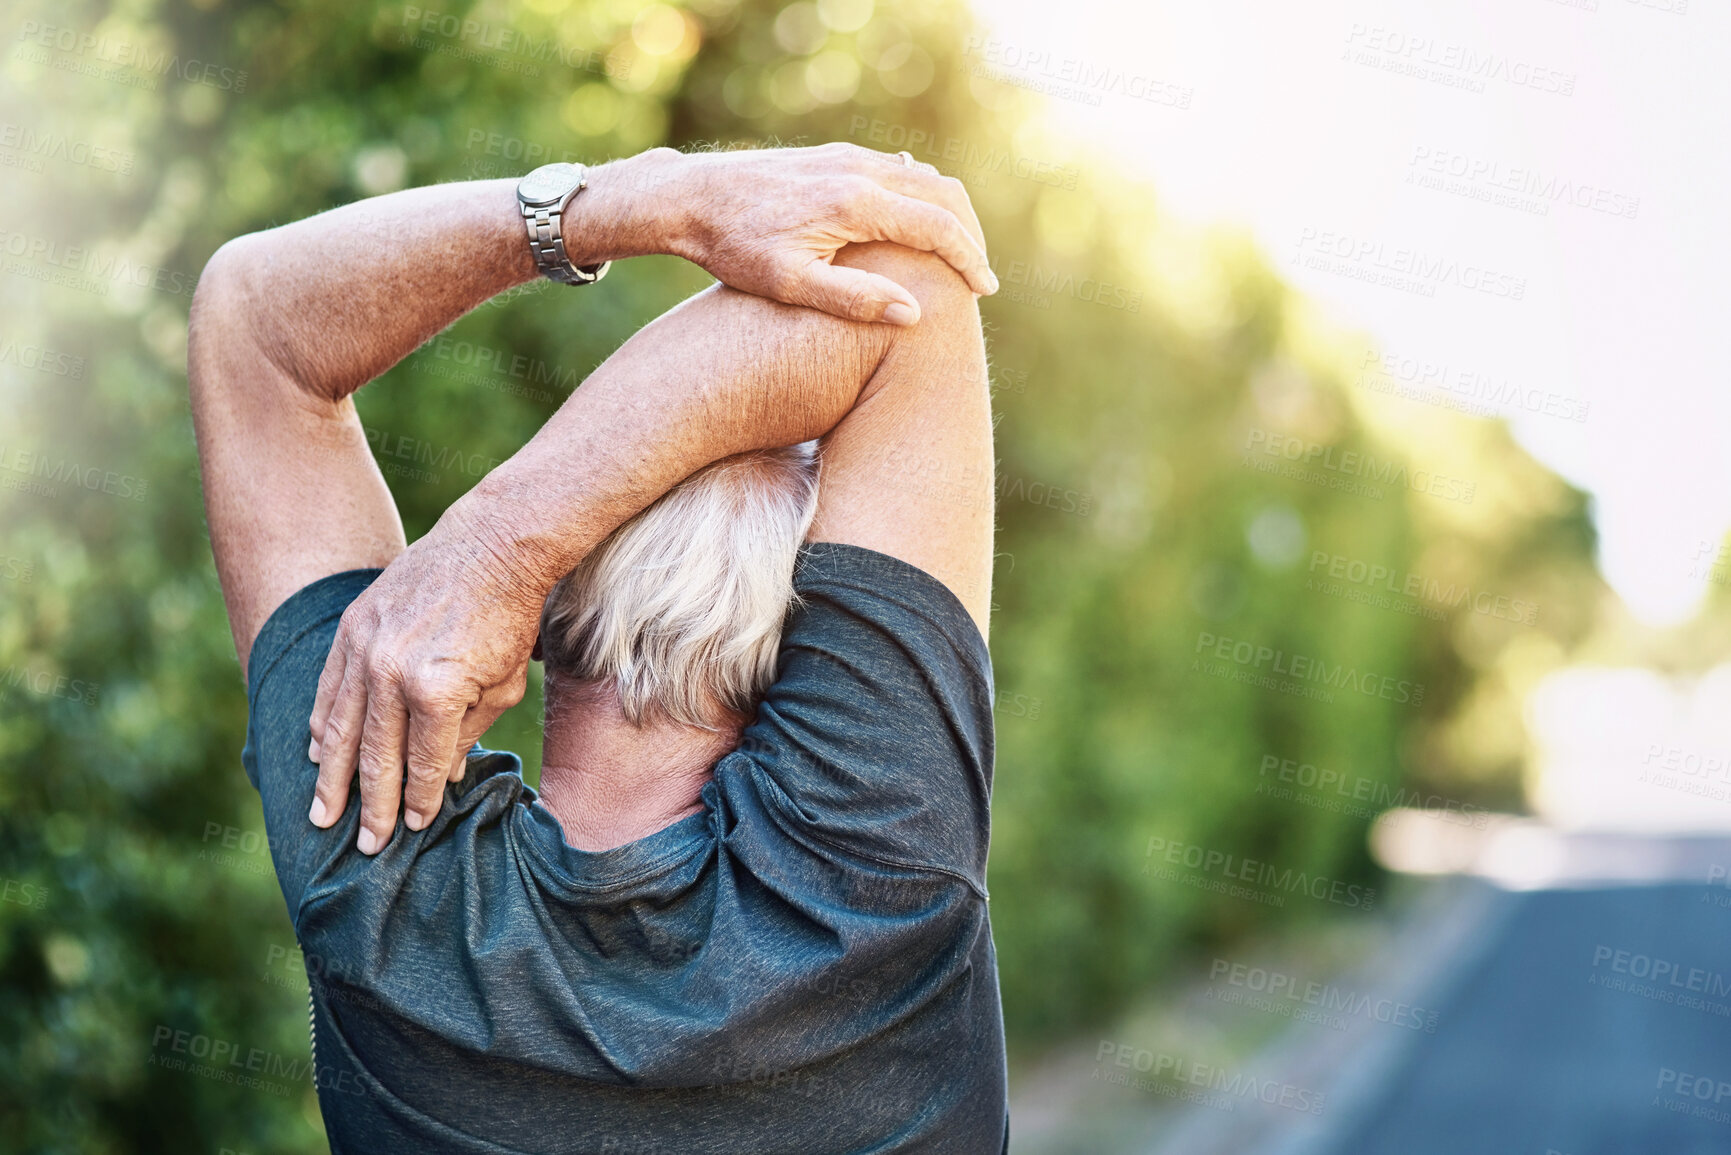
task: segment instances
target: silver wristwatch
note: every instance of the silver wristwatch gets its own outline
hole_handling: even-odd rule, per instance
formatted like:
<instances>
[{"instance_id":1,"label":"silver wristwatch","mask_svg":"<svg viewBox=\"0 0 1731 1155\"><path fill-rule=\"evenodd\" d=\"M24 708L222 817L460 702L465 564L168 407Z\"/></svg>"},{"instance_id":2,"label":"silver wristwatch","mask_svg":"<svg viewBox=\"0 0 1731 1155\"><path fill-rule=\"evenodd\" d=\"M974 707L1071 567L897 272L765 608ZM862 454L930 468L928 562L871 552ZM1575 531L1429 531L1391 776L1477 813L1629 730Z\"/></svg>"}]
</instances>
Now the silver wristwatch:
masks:
<instances>
[{"instance_id":1,"label":"silver wristwatch","mask_svg":"<svg viewBox=\"0 0 1731 1155\"><path fill-rule=\"evenodd\" d=\"M522 178L517 187L517 195L527 228L530 247L540 272L549 279L569 285L587 285L599 280L610 267L610 260L584 267L575 266L568 258L562 234L562 213L568 204L587 185L587 169L582 165L560 162L541 166Z\"/></svg>"}]
</instances>

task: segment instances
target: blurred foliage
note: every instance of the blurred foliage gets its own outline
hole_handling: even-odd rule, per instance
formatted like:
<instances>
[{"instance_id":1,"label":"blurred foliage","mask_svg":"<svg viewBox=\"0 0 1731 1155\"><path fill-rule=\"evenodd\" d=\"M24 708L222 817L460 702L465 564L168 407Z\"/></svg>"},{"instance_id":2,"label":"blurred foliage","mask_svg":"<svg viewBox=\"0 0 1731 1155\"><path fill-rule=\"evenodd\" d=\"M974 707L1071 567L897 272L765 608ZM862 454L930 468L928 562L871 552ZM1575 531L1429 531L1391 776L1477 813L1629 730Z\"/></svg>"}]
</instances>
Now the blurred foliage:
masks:
<instances>
[{"instance_id":1,"label":"blurred foliage","mask_svg":"<svg viewBox=\"0 0 1731 1155\"><path fill-rule=\"evenodd\" d=\"M545 159L603 160L662 143L691 148L851 140L890 152L905 146L968 183L1005 290L984 303L999 420L1000 549L993 637L1001 723L991 882L1007 1021L1016 1043L1031 1045L1099 1023L1192 951L1282 918L1352 918L1352 911L1298 900L1279 910L1144 875L1150 836L1375 886L1363 819L1260 792L1270 755L1480 805L1517 806L1521 694L1578 643L1601 596L1584 498L1528 459L1502 426L1356 385L1366 345L1315 321L1240 238L1164 219L1152 195L1047 123L1035 96L973 72L964 9L914 0L694 0L684 9L632 0L550 0L421 6L313 0L63 1L9 7L3 92L6 137L0 378L0 1126L8 1150L310 1151L322 1146L312 1087L278 1094L161 1067L163 1030L304 1058L304 981L261 837L259 806L239 767L246 708L204 527L183 377L187 303L199 267L225 238L410 184L519 174ZM389 471L402 438L489 459L507 457L613 346L707 278L669 257L621 265L598 291L535 286L479 310L358 396L413 540L476 476ZM1211 675L1197 663L1207 634L1424 685L1421 705L1338 691L1330 704ZM1271 435L1472 480L1470 504L1391 487L1376 498L1249 468ZM1407 598L1402 613L1315 588L1335 556L1537 605L1532 623ZM487 739L522 753L533 781L539 753L535 691Z\"/></svg>"}]
</instances>

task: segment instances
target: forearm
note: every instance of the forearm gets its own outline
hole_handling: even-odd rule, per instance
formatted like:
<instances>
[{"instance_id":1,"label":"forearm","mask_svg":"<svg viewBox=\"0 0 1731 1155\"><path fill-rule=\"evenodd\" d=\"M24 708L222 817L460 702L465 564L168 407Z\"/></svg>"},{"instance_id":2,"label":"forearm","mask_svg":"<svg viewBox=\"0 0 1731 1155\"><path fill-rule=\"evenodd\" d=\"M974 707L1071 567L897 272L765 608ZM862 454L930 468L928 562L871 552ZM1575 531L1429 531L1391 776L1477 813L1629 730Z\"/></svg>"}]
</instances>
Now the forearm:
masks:
<instances>
[{"instance_id":1,"label":"forearm","mask_svg":"<svg viewBox=\"0 0 1731 1155\"><path fill-rule=\"evenodd\" d=\"M299 386L318 397L338 401L382 373L474 307L538 276L515 194L515 179L440 184L375 197L230 242L212 261L245 298L245 314L258 350ZM680 198L669 190L678 154L662 149L590 169L590 185L568 204L562 231L572 262L581 266L655 252L680 252L684 226Z\"/></svg>"},{"instance_id":2,"label":"forearm","mask_svg":"<svg viewBox=\"0 0 1731 1155\"><path fill-rule=\"evenodd\" d=\"M691 474L720 458L755 449L792 444L828 433L856 404L895 337L895 331L784 305L718 286L702 292L642 329L596 370L524 448L475 486L446 515L455 529L479 538L517 575L526 603L537 607L553 584L618 526Z\"/></svg>"}]
</instances>

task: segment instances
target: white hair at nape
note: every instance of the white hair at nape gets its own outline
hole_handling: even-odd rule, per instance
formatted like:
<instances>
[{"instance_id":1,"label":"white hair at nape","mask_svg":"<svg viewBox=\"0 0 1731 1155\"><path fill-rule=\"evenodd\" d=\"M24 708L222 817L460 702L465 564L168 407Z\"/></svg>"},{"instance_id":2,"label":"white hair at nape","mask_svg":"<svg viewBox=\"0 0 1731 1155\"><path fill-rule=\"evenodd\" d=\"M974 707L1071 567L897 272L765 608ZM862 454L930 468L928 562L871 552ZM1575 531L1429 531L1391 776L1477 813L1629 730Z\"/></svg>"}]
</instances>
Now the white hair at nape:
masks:
<instances>
[{"instance_id":1,"label":"white hair at nape","mask_svg":"<svg viewBox=\"0 0 1731 1155\"><path fill-rule=\"evenodd\" d=\"M617 529L556 584L545 601L540 626L545 669L594 690L613 689L624 716L636 726L658 717L709 730L723 729L726 711L750 715L774 678L784 621L795 598L792 581L795 561L816 513L819 467L816 441L727 457L696 472Z\"/></svg>"}]
</instances>

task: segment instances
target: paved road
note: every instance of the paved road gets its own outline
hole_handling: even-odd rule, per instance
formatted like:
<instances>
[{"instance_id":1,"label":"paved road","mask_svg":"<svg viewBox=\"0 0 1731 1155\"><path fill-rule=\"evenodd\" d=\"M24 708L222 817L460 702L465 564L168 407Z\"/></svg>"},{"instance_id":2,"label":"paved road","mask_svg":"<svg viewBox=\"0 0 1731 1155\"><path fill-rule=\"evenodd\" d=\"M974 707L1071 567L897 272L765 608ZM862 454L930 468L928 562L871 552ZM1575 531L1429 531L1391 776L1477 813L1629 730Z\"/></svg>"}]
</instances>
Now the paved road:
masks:
<instances>
[{"instance_id":1,"label":"paved road","mask_svg":"<svg viewBox=\"0 0 1731 1155\"><path fill-rule=\"evenodd\" d=\"M1154 1088L1106 1090L1094 1054L1081 1052L1030 1081L1021 1101L1023 1129L1013 1148L1024 1155L1704 1155L1731 1155L1731 885L1731 838L1564 834L1514 824L1472 862L1420 888L1417 900L1363 965L1330 981L1357 998L1396 999L1437 1012L1435 1033L1404 1029L1367 1013L1342 1013L1330 1027L1294 1022L1258 1054L1226 1064L1206 1089L1233 1101L1181 1107L1165 1092L1189 1089L1170 1080ZM1209 1011L1192 1035L1163 1044L1127 1025L1118 1035L1212 1061L1234 1024L1223 1003L1201 1002ZM1300 1088L1326 1101L1321 1113L1307 1113L1231 1090L1248 1084Z\"/></svg>"},{"instance_id":2,"label":"paved road","mask_svg":"<svg viewBox=\"0 0 1731 1155\"><path fill-rule=\"evenodd\" d=\"M1731 1155L1731 888L1726 885L1731 842L1722 836L1669 837L1561 833L1514 823L1415 917L1364 977L1353 979L1438 1011L1436 1033L1374 1028L1360 1017L1345 1035L1296 1027L1252 1064L1257 1075L1327 1092L1327 1108L1320 1118L1249 1104L1230 1112L1194 1110L1139 1149L1162 1155Z\"/></svg>"},{"instance_id":3,"label":"paved road","mask_svg":"<svg viewBox=\"0 0 1731 1155\"><path fill-rule=\"evenodd\" d=\"M1483 946L1439 991L1439 1027L1434 1035L1418 1037L1367 1086L1331 1134L1293 1145L1272 1137L1268 1150L1303 1148L1318 1155L1702 1155L1731 1152L1731 984L1731 888L1692 883L1542 891L1508 894Z\"/></svg>"}]
</instances>

